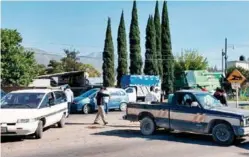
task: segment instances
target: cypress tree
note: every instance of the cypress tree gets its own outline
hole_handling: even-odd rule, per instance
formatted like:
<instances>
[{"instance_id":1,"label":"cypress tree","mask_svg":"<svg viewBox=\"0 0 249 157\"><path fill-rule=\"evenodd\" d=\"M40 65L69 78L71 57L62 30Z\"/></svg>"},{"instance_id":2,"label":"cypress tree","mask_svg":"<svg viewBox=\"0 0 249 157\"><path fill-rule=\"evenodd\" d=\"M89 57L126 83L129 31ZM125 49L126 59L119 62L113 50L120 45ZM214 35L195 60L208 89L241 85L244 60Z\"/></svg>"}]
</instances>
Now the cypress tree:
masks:
<instances>
[{"instance_id":1,"label":"cypress tree","mask_svg":"<svg viewBox=\"0 0 249 157\"><path fill-rule=\"evenodd\" d=\"M161 46L161 27L160 18L159 7L158 2L157 0L155 8L154 21L155 28L156 34L156 45L157 61L158 73L161 77L162 79L163 69L162 61Z\"/></svg>"},{"instance_id":2,"label":"cypress tree","mask_svg":"<svg viewBox=\"0 0 249 157\"><path fill-rule=\"evenodd\" d=\"M172 54L171 39L170 33L169 22L167 6L167 2L165 1L164 0L163 7L162 16L161 35L161 47L163 67L163 72L162 89L168 94L173 92L174 82L174 58Z\"/></svg>"},{"instance_id":3,"label":"cypress tree","mask_svg":"<svg viewBox=\"0 0 249 157\"><path fill-rule=\"evenodd\" d=\"M140 39L140 33L138 23L138 17L137 12L136 1L134 1L133 4L132 15L130 29L129 37L130 41L130 65L129 70L130 68L130 74L141 74L142 66L143 65L142 60L141 54Z\"/></svg>"},{"instance_id":4,"label":"cypress tree","mask_svg":"<svg viewBox=\"0 0 249 157\"><path fill-rule=\"evenodd\" d=\"M149 75L157 75L158 73L157 61L156 44L156 34L154 25L154 21L152 16L149 16L146 29L146 41L145 46L146 48L145 59L144 74Z\"/></svg>"},{"instance_id":5,"label":"cypress tree","mask_svg":"<svg viewBox=\"0 0 249 157\"><path fill-rule=\"evenodd\" d=\"M103 71L103 84L105 87L109 87L114 86L115 79L114 74L114 48L112 39L111 26L111 20L112 19L108 18L107 30L106 31L106 36L104 48L103 57L103 63L102 67Z\"/></svg>"},{"instance_id":6,"label":"cypress tree","mask_svg":"<svg viewBox=\"0 0 249 157\"><path fill-rule=\"evenodd\" d=\"M121 19L120 17L120 22L118 30L117 46L118 50L118 59L117 76L117 83L118 87L122 86L120 84L122 75L128 74L127 73L127 50L126 31L125 27L124 14L122 10Z\"/></svg>"}]
</instances>

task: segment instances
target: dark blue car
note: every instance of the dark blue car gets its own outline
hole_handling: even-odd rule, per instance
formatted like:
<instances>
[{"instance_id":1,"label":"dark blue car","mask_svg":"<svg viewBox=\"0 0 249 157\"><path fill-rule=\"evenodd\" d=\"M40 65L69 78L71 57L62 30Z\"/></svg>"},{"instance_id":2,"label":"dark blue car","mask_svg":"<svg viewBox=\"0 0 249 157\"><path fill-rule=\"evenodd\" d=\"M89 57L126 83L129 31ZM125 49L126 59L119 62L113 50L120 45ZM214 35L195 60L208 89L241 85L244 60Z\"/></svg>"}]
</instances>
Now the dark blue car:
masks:
<instances>
[{"instance_id":1,"label":"dark blue car","mask_svg":"<svg viewBox=\"0 0 249 157\"><path fill-rule=\"evenodd\" d=\"M72 105L71 106L71 112L81 112L85 114L96 111L97 109L96 98L95 100L96 95L99 90L99 88L95 88L90 90L75 98ZM124 89L118 88L107 88L110 94L110 100L108 104L108 109L118 109L122 111L125 111L129 99L127 94Z\"/></svg>"},{"instance_id":2,"label":"dark blue car","mask_svg":"<svg viewBox=\"0 0 249 157\"><path fill-rule=\"evenodd\" d=\"M4 97L6 94L1 88L1 93L0 98Z\"/></svg>"}]
</instances>

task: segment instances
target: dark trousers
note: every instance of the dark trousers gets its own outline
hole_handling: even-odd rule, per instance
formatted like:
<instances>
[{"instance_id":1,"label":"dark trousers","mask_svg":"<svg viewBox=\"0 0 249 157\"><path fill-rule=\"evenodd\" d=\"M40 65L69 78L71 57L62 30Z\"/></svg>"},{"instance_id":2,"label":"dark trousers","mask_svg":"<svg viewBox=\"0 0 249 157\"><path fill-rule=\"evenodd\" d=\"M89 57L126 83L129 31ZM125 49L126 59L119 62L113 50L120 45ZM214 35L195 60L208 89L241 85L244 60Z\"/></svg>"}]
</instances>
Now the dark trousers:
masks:
<instances>
[{"instance_id":1,"label":"dark trousers","mask_svg":"<svg viewBox=\"0 0 249 157\"><path fill-rule=\"evenodd\" d=\"M68 102L68 117L71 111L71 102Z\"/></svg>"},{"instance_id":2,"label":"dark trousers","mask_svg":"<svg viewBox=\"0 0 249 157\"><path fill-rule=\"evenodd\" d=\"M105 106L104 104L106 114L108 114L109 110L107 103L105 103Z\"/></svg>"}]
</instances>

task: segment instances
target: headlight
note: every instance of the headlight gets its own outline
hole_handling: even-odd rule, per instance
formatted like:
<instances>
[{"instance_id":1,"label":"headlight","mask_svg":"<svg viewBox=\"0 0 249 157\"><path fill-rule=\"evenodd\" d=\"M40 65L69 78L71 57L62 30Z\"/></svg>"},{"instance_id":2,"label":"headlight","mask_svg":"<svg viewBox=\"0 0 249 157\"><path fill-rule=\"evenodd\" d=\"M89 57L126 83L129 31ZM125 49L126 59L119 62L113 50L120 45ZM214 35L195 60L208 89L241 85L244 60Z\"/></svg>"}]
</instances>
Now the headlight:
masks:
<instances>
[{"instance_id":1,"label":"headlight","mask_svg":"<svg viewBox=\"0 0 249 157\"><path fill-rule=\"evenodd\" d=\"M247 126L249 126L249 117L245 118L242 119L244 120L241 120L240 124L242 127Z\"/></svg>"},{"instance_id":2,"label":"headlight","mask_svg":"<svg viewBox=\"0 0 249 157\"><path fill-rule=\"evenodd\" d=\"M240 121L240 126L243 127L245 126L245 120L244 119Z\"/></svg>"},{"instance_id":3,"label":"headlight","mask_svg":"<svg viewBox=\"0 0 249 157\"><path fill-rule=\"evenodd\" d=\"M19 119L18 118L17 123L28 123L35 122L35 119Z\"/></svg>"}]
</instances>

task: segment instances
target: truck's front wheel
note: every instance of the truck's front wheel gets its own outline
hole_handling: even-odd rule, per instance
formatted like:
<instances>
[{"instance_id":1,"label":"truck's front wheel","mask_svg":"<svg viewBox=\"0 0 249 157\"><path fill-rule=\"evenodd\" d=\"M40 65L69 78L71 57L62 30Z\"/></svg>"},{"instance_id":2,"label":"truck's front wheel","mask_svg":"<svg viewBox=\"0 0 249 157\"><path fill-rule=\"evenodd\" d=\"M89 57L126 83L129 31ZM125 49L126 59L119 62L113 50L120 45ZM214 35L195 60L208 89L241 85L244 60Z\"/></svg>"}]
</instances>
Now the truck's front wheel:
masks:
<instances>
[{"instance_id":1,"label":"truck's front wheel","mask_svg":"<svg viewBox=\"0 0 249 157\"><path fill-rule=\"evenodd\" d=\"M214 141L221 145L231 145L234 141L235 137L234 133L232 129L229 125L222 123L215 125L213 129L212 130L212 134Z\"/></svg>"},{"instance_id":2,"label":"truck's front wheel","mask_svg":"<svg viewBox=\"0 0 249 157\"><path fill-rule=\"evenodd\" d=\"M150 117L146 117L142 119L140 123L140 129L142 134L145 135L150 135L154 133L156 127L154 122Z\"/></svg>"}]
</instances>

